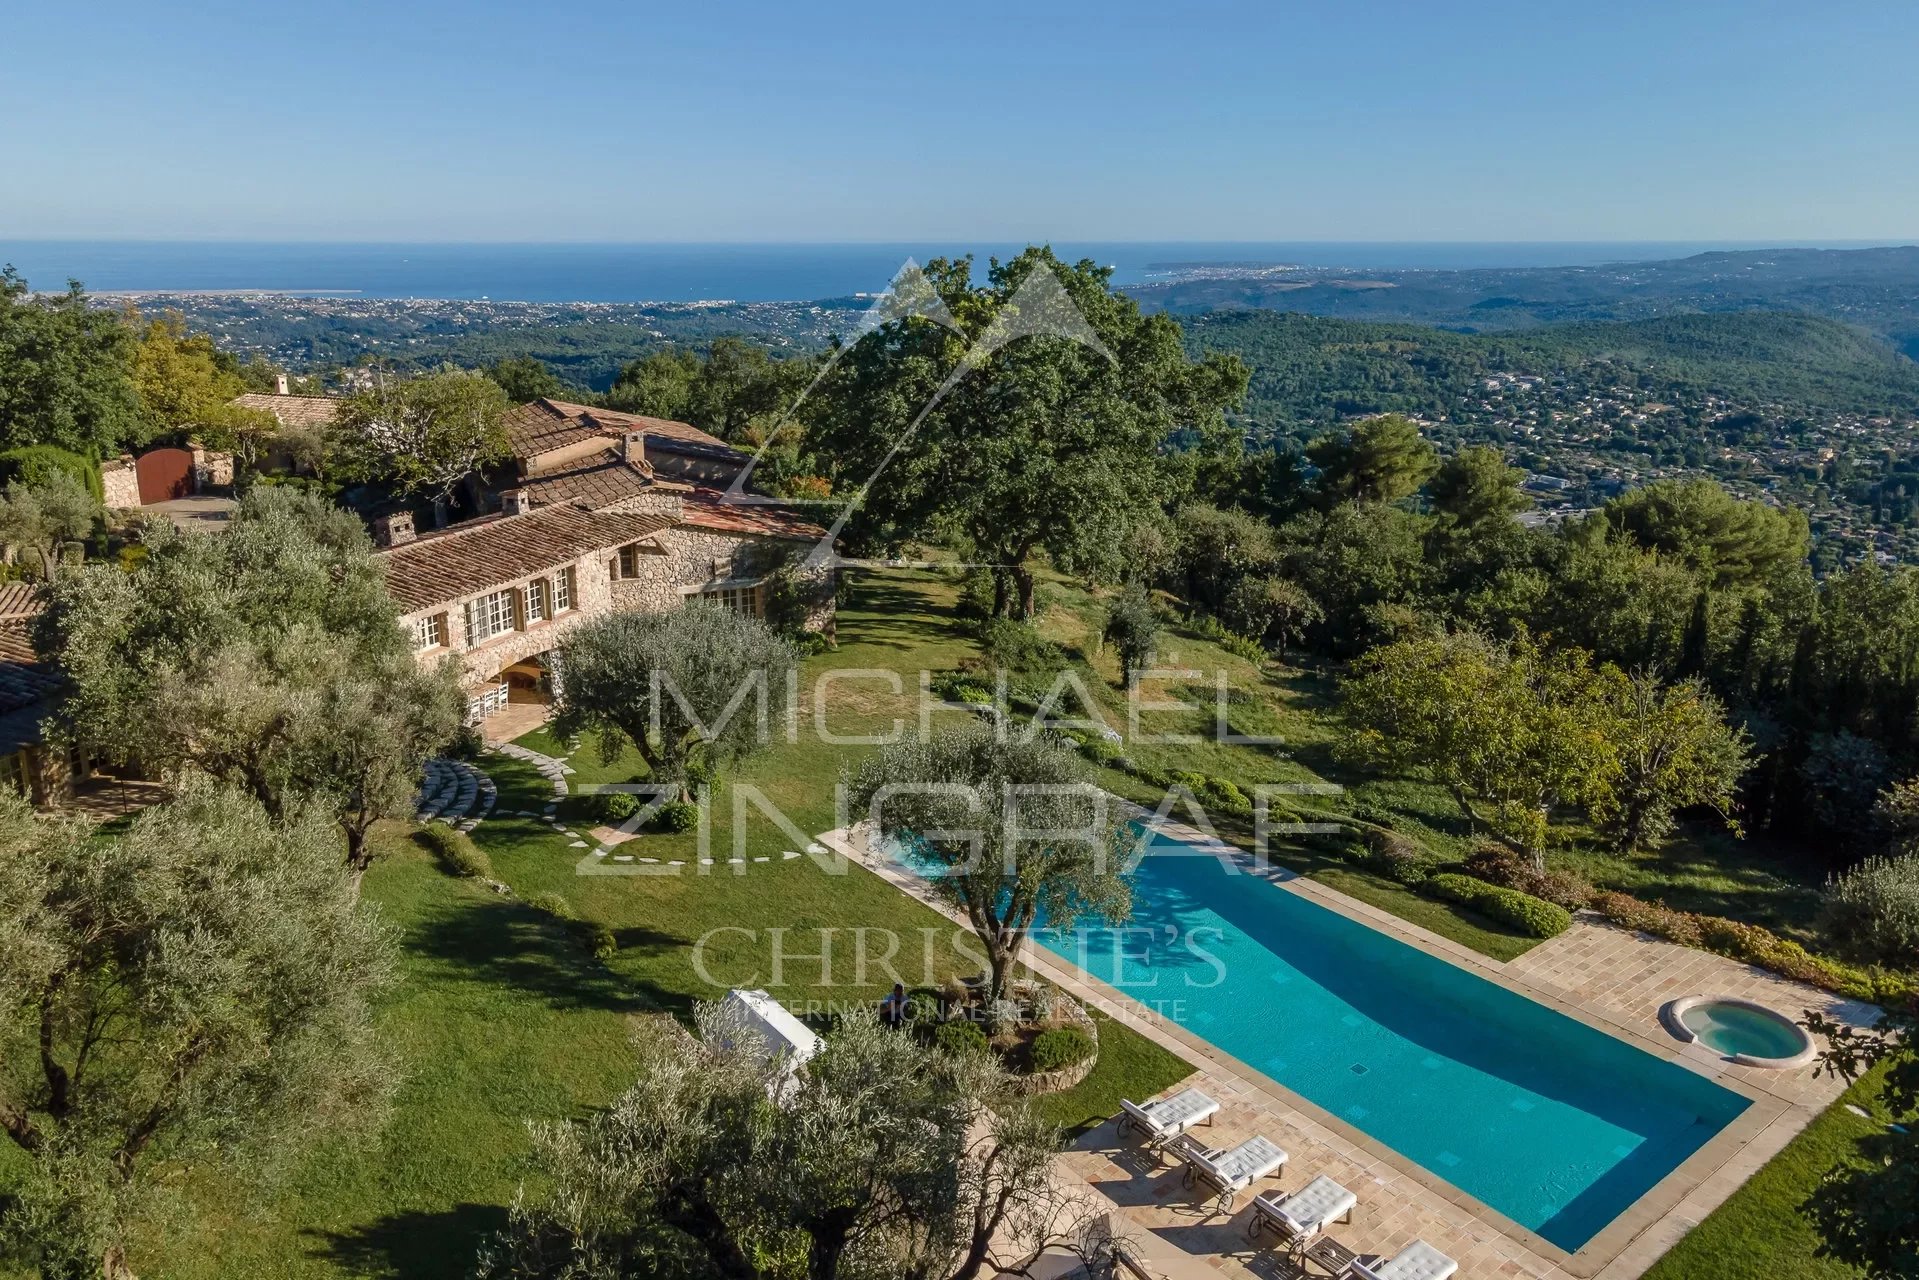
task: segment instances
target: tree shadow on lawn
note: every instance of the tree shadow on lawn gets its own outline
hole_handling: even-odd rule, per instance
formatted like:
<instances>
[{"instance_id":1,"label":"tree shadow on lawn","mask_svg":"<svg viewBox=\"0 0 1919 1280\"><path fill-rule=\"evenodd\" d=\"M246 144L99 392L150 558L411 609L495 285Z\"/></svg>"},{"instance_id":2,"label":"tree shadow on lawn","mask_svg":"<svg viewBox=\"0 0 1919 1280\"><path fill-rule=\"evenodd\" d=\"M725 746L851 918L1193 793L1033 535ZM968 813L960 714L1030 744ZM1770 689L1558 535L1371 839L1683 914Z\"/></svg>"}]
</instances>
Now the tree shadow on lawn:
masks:
<instances>
[{"instance_id":1,"label":"tree shadow on lawn","mask_svg":"<svg viewBox=\"0 0 1919 1280\"><path fill-rule=\"evenodd\" d=\"M417 1211L392 1214L363 1225L339 1231L308 1230L305 1234L316 1241L308 1255L326 1259L349 1274L366 1277L446 1277L451 1280L470 1275L481 1242L507 1225L507 1208L501 1205L462 1203L450 1210L438 1212Z\"/></svg>"},{"instance_id":2,"label":"tree shadow on lawn","mask_svg":"<svg viewBox=\"0 0 1919 1280\"><path fill-rule=\"evenodd\" d=\"M954 617L923 591L888 582L869 580L857 585L850 610L862 615L844 638L844 642L904 650L922 648L931 641L957 641L967 639L966 634Z\"/></svg>"},{"instance_id":3,"label":"tree shadow on lawn","mask_svg":"<svg viewBox=\"0 0 1919 1280\"><path fill-rule=\"evenodd\" d=\"M407 933L406 947L412 953L440 962L447 973L482 986L506 987L538 997L554 1008L641 1012L661 1005L650 992L627 982L589 955L572 926L520 900L505 899L462 903L425 917ZM628 930L631 940L616 934L623 948L662 950L688 945L687 940L648 930Z\"/></svg>"}]
</instances>

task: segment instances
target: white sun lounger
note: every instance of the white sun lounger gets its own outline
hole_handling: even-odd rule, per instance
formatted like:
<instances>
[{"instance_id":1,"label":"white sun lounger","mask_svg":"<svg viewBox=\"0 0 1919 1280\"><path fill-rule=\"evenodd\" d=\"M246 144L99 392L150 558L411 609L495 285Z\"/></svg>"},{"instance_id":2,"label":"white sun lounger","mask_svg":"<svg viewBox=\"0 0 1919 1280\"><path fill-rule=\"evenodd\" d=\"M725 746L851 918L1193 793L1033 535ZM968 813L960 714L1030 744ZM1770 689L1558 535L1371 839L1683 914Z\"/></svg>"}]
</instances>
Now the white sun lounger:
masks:
<instances>
[{"instance_id":1,"label":"white sun lounger","mask_svg":"<svg viewBox=\"0 0 1919 1280\"><path fill-rule=\"evenodd\" d=\"M1221 1209L1230 1209L1234 1194L1257 1180L1273 1173L1287 1163L1288 1153L1263 1136L1254 1136L1227 1150L1209 1150L1187 1135L1169 1148L1184 1163L1184 1178L1190 1184L1195 1178L1213 1188L1219 1195Z\"/></svg>"},{"instance_id":2,"label":"white sun lounger","mask_svg":"<svg viewBox=\"0 0 1919 1280\"><path fill-rule=\"evenodd\" d=\"M1361 1280L1448 1280L1458 1269L1458 1263L1425 1241L1416 1239L1392 1258L1370 1266L1355 1261L1350 1268L1351 1275Z\"/></svg>"},{"instance_id":3,"label":"white sun lounger","mask_svg":"<svg viewBox=\"0 0 1919 1280\"><path fill-rule=\"evenodd\" d=\"M1255 1234L1263 1227L1273 1228L1286 1240L1297 1243L1314 1239L1335 1221L1349 1221L1358 1200L1354 1193L1324 1175L1315 1178L1299 1190L1282 1199L1271 1193L1256 1197L1253 1203L1254 1215L1248 1229Z\"/></svg>"},{"instance_id":4,"label":"white sun lounger","mask_svg":"<svg viewBox=\"0 0 1919 1280\"><path fill-rule=\"evenodd\" d=\"M1117 1127L1122 1137L1129 1128L1146 1135L1149 1144L1165 1142L1201 1122L1209 1123L1220 1108L1219 1103L1195 1088L1187 1088L1178 1094L1160 1101L1141 1105L1125 1100L1121 1101L1122 1114Z\"/></svg>"}]
</instances>

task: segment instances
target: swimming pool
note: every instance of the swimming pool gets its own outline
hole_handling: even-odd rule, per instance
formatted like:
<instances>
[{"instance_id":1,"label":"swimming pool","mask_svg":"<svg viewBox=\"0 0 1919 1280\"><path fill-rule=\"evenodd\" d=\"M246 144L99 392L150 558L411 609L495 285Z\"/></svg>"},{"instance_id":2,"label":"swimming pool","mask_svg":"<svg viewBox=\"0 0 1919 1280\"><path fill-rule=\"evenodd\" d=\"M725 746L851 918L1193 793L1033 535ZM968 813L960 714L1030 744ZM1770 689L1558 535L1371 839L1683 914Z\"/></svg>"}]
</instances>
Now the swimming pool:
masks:
<instances>
[{"instance_id":1,"label":"swimming pool","mask_svg":"<svg viewBox=\"0 0 1919 1280\"><path fill-rule=\"evenodd\" d=\"M1233 874L1220 859L1162 839L1134 872L1134 913L1128 927L1035 935L1042 944L1561 1248L1573 1252L1746 1109L1750 1100L1695 1073L1250 874Z\"/></svg>"}]
</instances>

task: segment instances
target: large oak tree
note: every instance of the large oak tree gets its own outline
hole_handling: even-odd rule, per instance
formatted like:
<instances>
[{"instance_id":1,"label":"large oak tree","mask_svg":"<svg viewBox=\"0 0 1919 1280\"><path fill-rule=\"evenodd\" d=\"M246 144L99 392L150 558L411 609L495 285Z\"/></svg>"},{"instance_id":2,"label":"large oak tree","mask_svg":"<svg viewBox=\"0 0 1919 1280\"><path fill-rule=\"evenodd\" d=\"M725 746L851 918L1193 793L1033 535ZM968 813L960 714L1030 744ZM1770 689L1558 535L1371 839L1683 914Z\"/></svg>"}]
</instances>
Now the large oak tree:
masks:
<instances>
[{"instance_id":1,"label":"large oak tree","mask_svg":"<svg viewBox=\"0 0 1919 1280\"><path fill-rule=\"evenodd\" d=\"M848 546L889 553L914 540L949 540L998 569L996 608L1031 616L1035 558L1043 553L1092 573L1117 557L1131 522L1179 497L1186 467L1163 453L1175 436L1204 441L1226 435L1224 413L1243 398L1248 372L1235 358L1213 355L1189 361L1178 324L1166 315L1143 315L1133 300L1109 289L1110 271L1087 260L1067 266L1047 248L1030 248L1008 262L994 260L983 283L974 281L971 259L935 259L924 271L953 327L922 318L897 318L861 338L843 358L811 406L810 439L834 462L833 492L858 496Z\"/></svg>"}]
</instances>

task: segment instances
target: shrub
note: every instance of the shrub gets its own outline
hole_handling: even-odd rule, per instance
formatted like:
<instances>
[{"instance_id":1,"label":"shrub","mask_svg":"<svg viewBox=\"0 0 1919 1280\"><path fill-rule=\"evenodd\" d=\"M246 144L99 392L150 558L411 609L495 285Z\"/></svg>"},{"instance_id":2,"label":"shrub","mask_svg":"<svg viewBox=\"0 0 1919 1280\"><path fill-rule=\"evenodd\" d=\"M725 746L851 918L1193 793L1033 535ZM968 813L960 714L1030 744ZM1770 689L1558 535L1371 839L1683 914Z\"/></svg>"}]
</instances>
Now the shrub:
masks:
<instances>
[{"instance_id":1,"label":"shrub","mask_svg":"<svg viewBox=\"0 0 1919 1280\"><path fill-rule=\"evenodd\" d=\"M619 948L616 935L606 925L596 922L582 922L580 927L582 939L590 953L597 959L604 963L610 962L617 955Z\"/></svg>"},{"instance_id":2,"label":"shrub","mask_svg":"<svg viewBox=\"0 0 1919 1280\"><path fill-rule=\"evenodd\" d=\"M801 658L819 655L835 647L832 638L822 632L814 630L800 630L788 637Z\"/></svg>"},{"instance_id":3,"label":"shrub","mask_svg":"<svg viewBox=\"0 0 1919 1280\"><path fill-rule=\"evenodd\" d=\"M65 473L80 483L96 502L104 503L103 483L98 465L88 458L53 445L33 444L0 451L0 488L8 481L17 479L27 486L41 486L55 472Z\"/></svg>"},{"instance_id":4,"label":"shrub","mask_svg":"<svg viewBox=\"0 0 1919 1280\"><path fill-rule=\"evenodd\" d=\"M1818 920L1819 929L1837 950L1861 960L1905 968L1919 967L1919 853L1898 857L1870 857L1830 881Z\"/></svg>"},{"instance_id":5,"label":"shrub","mask_svg":"<svg viewBox=\"0 0 1919 1280\"><path fill-rule=\"evenodd\" d=\"M1209 615L1201 615L1191 620L1190 627L1197 634L1212 641L1227 652L1258 665L1263 663L1270 657L1265 648L1256 640L1230 630L1215 618Z\"/></svg>"},{"instance_id":6,"label":"shrub","mask_svg":"<svg viewBox=\"0 0 1919 1280\"><path fill-rule=\"evenodd\" d=\"M548 892L535 895L526 900L529 907L547 914L561 921L571 923L577 920L577 913L568 899L556 892Z\"/></svg>"},{"instance_id":7,"label":"shrub","mask_svg":"<svg viewBox=\"0 0 1919 1280\"><path fill-rule=\"evenodd\" d=\"M465 878L492 879L493 872L488 855L465 833L449 825L434 823L423 828L418 834L418 840L435 855L444 870L451 874Z\"/></svg>"},{"instance_id":8,"label":"shrub","mask_svg":"<svg viewBox=\"0 0 1919 1280\"><path fill-rule=\"evenodd\" d=\"M1044 638L1031 624L1008 619L990 619L980 627L981 644L989 660L996 666L1015 674L1033 676L1052 676L1067 665L1067 655L1060 646Z\"/></svg>"},{"instance_id":9,"label":"shrub","mask_svg":"<svg viewBox=\"0 0 1919 1280\"><path fill-rule=\"evenodd\" d=\"M1233 780L1209 775L1205 780L1201 794L1203 799L1218 807L1242 814L1251 814L1252 802Z\"/></svg>"},{"instance_id":10,"label":"shrub","mask_svg":"<svg viewBox=\"0 0 1919 1280\"><path fill-rule=\"evenodd\" d=\"M664 804L654 817L654 825L657 830L670 833L684 833L696 829L700 820L700 812L697 805L689 802L675 801Z\"/></svg>"},{"instance_id":11,"label":"shrub","mask_svg":"<svg viewBox=\"0 0 1919 1280\"><path fill-rule=\"evenodd\" d=\"M1051 1072L1082 1062L1096 1052L1096 1044L1086 1033L1076 1028L1062 1027L1041 1032L1031 1044L1032 1065L1035 1072Z\"/></svg>"},{"instance_id":12,"label":"shrub","mask_svg":"<svg viewBox=\"0 0 1919 1280\"><path fill-rule=\"evenodd\" d=\"M1423 882L1422 889L1427 895L1465 905L1475 904L1481 893L1491 886L1472 877L1454 872L1441 872L1430 876Z\"/></svg>"},{"instance_id":13,"label":"shrub","mask_svg":"<svg viewBox=\"0 0 1919 1280\"><path fill-rule=\"evenodd\" d=\"M1516 890L1488 883L1470 876L1452 872L1442 872L1426 878L1422 887L1429 894L1464 905L1493 921L1536 937L1549 938L1564 932L1572 923L1571 914L1564 908Z\"/></svg>"},{"instance_id":14,"label":"shrub","mask_svg":"<svg viewBox=\"0 0 1919 1280\"><path fill-rule=\"evenodd\" d=\"M477 761L485 752L486 744L482 733L476 726L463 724L456 731L445 747L444 754L454 759L470 762Z\"/></svg>"},{"instance_id":15,"label":"shrub","mask_svg":"<svg viewBox=\"0 0 1919 1280\"><path fill-rule=\"evenodd\" d=\"M1532 862L1507 846L1488 841L1479 843L1463 865L1466 873L1494 884L1518 890L1572 911L1586 907L1597 892L1591 884L1575 873L1559 870L1539 871Z\"/></svg>"},{"instance_id":16,"label":"shrub","mask_svg":"<svg viewBox=\"0 0 1919 1280\"><path fill-rule=\"evenodd\" d=\"M939 1024L935 1029L933 1037L934 1043L940 1050L955 1056L987 1052L991 1048L986 1034L976 1023L963 1018Z\"/></svg>"},{"instance_id":17,"label":"shrub","mask_svg":"<svg viewBox=\"0 0 1919 1280\"><path fill-rule=\"evenodd\" d=\"M1704 948L1704 932L1697 917L1687 912L1677 911L1659 904L1649 903L1623 893L1601 892L1592 899L1591 906L1605 918L1623 927L1656 936L1686 946Z\"/></svg>"},{"instance_id":18,"label":"shrub","mask_svg":"<svg viewBox=\"0 0 1919 1280\"><path fill-rule=\"evenodd\" d=\"M1122 758L1122 745L1100 735L1087 735L1080 743L1081 752L1090 760L1097 764L1112 764Z\"/></svg>"},{"instance_id":19,"label":"shrub","mask_svg":"<svg viewBox=\"0 0 1919 1280\"><path fill-rule=\"evenodd\" d=\"M942 999L938 992L922 988L913 990L908 994L905 1017L907 1024L911 1026L932 1026L940 1023L942 1018Z\"/></svg>"},{"instance_id":20,"label":"shrub","mask_svg":"<svg viewBox=\"0 0 1919 1280\"><path fill-rule=\"evenodd\" d=\"M957 670L937 673L929 682L930 691L946 702L963 702L976 705L990 705L994 701L995 691L991 683L977 672Z\"/></svg>"},{"instance_id":21,"label":"shrub","mask_svg":"<svg viewBox=\"0 0 1919 1280\"><path fill-rule=\"evenodd\" d=\"M1573 920L1570 912L1558 905L1513 889L1491 886L1489 891L1474 904L1476 909L1490 918L1538 938L1556 937L1571 927Z\"/></svg>"},{"instance_id":22,"label":"shrub","mask_svg":"<svg viewBox=\"0 0 1919 1280\"><path fill-rule=\"evenodd\" d=\"M1414 840L1390 831L1369 828L1361 836L1365 851L1362 861L1366 868L1404 885L1415 886L1426 880L1431 873L1434 859L1425 848Z\"/></svg>"},{"instance_id":23,"label":"shrub","mask_svg":"<svg viewBox=\"0 0 1919 1280\"><path fill-rule=\"evenodd\" d=\"M1174 777L1165 771L1151 766L1135 764L1129 771L1132 775L1149 786L1161 789L1169 789L1174 783Z\"/></svg>"},{"instance_id":24,"label":"shrub","mask_svg":"<svg viewBox=\"0 0 1919 1280\"><path fill-rule=\"evenodd\" d=\"M593 794L590 803L592 815L598 820L609 825L625 822L639 812L642 806L641 798L635 793L609 791Z\"/></svg>"}]
</instances>

